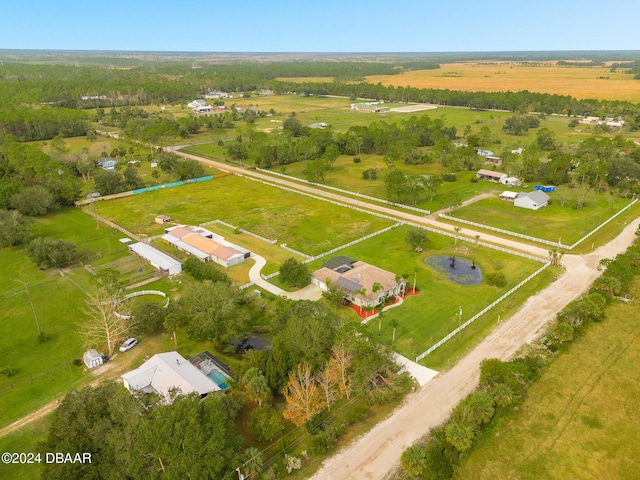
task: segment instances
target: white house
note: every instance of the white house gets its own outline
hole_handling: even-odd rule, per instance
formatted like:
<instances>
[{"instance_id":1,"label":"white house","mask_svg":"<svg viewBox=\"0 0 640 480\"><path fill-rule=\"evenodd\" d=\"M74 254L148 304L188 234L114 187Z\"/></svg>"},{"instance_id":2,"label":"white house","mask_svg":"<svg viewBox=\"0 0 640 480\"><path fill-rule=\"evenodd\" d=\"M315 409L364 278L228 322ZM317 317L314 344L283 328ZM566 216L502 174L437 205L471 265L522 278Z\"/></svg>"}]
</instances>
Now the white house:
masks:
<instances>
[{"instance_id":1,"label":"white house","mask_svg":"<svg viewBox=\"0 0 640 480\"><path fill-rule=\"evenodd\" d=\"M188 107L193 109L206 106L207 104L205 100L203 99L197 99L187 104Z\"/></svg>"},{"instance_id":2,"label":"white house","mask_svg":"<svg viewBox=\"0 0 640 480\"><path fill-rule=\"evenodd\" d=\"M172 351L154 355L140 367L121 376L125 387L131 392L137 391L147 393L157 393L169 401L173 393L187 394L196 392L203 397L211 392L222 390L220 386L211 379L202 371L176 352Z\"/></svg>"},{"instance_id":3,"label":"white house","mask_svg":"<svg viewBox=\"0 0 640 480\"><path fill-rule=\"evenodd\" d=\"M537 210L547 205L550 199L550 196L540 190L527 193L521 193L514 201L515 206L533 210Z\"/></svg>"}]
</instances>

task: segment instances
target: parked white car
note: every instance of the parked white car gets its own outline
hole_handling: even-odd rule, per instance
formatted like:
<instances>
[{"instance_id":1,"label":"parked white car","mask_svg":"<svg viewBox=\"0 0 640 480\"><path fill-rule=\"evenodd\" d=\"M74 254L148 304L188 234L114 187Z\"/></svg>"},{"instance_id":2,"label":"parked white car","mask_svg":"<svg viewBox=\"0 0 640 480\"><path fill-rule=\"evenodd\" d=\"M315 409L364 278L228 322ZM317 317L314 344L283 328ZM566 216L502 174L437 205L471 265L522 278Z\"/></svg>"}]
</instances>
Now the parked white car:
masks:
<instances>
[{"instance_id":1,"label":"parked white car","mask_svg":"<svg viewBox=\"0 0 640 480\"><path fill-rule=\"evenodd\" d=\"M133 338L129 338L122 344L120 348L120 352L125 352L129 350L134 347L137 343L137 339Z\"/></svg>"}]
</instances>

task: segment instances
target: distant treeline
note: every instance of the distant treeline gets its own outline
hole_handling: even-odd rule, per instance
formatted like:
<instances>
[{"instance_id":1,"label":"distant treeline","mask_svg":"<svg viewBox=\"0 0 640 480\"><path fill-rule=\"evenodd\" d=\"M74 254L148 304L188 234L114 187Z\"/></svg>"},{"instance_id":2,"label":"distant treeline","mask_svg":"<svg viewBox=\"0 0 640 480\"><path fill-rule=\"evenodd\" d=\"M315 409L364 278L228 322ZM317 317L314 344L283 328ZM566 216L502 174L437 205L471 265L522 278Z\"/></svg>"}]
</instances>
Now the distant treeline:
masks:
<instances>
[{"instance_id":1,"label":"distant treeline","mask_svg":"<svg viewBox=\"0 0 640 480\"><path fill-rule=\"evenodd\" d=\"M495 109L526 113L531 112L539 112L547 114L588 115L606 116L613 115L640 117L640 105L625 101L614 101L590 99L577 100L571 96L530 92L526 90L517 92L472 92L456 90L385 86L381 84L359 83L355 84L277 82L272 84L275 91L290 91L304 94L325 95L338 95L396 102L406 102L429 103L447 106L460 106L475 109Z\"/></svg>"},{"instance_id":2,"label":"distant treeline","mask_svg":"<svg viewBox=\"0 0 640 480\"><path fill-rule=\"evenodd\" d=\"M438 63L417 61L398 64L369 62L310 62L243 63L231 65L207 65L196 68L178 65L159 68L152 65L127 69L61 65L39 65L7 63L0 67L0 107L25 104L49 104L71 108L87 108L130 105L169 104L185 103L213 89L232 91L251 91L261 88L270 88L270 82L279 77L330 77L346 79L361 78L367 75L390 75L413 69L430 69L439 68Z\"/></svg>"},{"instance_id":3,"label":"distant treeline","mask_svg":"<svg viewBox=\"0 0 640 480\"><path fill-rule=\"evenodd\" d=\"M74 109L45 106L41 108L15 107L0 109L0 137L10 135L21 141L30 141L50 139L56 136L69 137L86 135L89 117L86 112Z\"/></svg>"}]
</instances>

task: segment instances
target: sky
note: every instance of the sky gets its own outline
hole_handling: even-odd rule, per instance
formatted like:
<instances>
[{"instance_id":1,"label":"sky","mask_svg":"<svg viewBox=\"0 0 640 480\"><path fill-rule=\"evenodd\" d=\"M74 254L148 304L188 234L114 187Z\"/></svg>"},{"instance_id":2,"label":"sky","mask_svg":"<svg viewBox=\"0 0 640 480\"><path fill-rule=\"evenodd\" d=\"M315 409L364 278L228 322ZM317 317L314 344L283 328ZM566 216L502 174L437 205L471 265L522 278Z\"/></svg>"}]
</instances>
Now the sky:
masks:
<instances>
[{"instance_id":1,"label":"sky","mask_svg":"<svg viewBox=\"0 0 640 480\"><path fill-rule=\"evenodd\" d=\"M600 0L541 0L525 2L517 0L458 0L453 2L440 0L297 0L241 0L233 3L213 0L112 0L108 2L97 0L0 0L0 49L107 50L132 51L229 52L460 52L592 50L640 50L640 0L619 0L608 2Z\"/></svg>"}]
</instances>

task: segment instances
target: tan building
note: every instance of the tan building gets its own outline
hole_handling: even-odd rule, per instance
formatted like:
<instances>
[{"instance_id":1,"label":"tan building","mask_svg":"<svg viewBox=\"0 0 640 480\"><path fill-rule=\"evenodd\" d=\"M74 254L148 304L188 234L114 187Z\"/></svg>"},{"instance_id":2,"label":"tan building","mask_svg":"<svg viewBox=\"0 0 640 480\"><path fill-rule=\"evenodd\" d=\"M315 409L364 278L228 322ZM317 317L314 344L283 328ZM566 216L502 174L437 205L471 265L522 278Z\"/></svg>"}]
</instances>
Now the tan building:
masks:
<instances>
[{"instance_id":1,"label":"tan building","mask_svg":"<svg viewBox=\"0 0 640 480\"><path fill-rule=\"evenodd\" d=\"M336 284L344 290L346 299L361 307L375 307L383 303L386 298L404 294L406 290L406 282L403 278L398 279L395 274L364 262L354 260L348 257L336 257L326 262L322 268L311 273L311 282L319 287L322 291L327 291L330 284Z\"/></svg>"}]
</instances>

